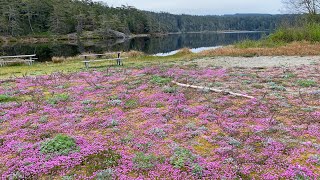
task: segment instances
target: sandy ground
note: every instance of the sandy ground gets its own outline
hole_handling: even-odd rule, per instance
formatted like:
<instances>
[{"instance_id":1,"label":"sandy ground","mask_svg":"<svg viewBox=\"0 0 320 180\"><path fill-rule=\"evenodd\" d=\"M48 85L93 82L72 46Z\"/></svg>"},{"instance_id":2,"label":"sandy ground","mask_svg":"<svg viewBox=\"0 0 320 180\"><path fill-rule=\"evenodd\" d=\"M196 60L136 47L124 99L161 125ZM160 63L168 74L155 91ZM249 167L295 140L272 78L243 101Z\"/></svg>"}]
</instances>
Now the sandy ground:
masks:
<instances>
[{"instance_id":1,"label":"sandy ground","mask_svg":"<svg viewBox=\"0 0 320 180\"><path fill-rule=\"evenodd\" d=\"M296 56L272 56L274 57L266 56L262 56L258 57L220 57L208 58L198 59L184 63L186 65L192 64L196 64L201 67L215 66L230 67L235 67L256 68L260 67L289 66L297 66L315 64L319 64L320 62L320 56L308 56L304 57Z\"/></svg>"}]
</instances>

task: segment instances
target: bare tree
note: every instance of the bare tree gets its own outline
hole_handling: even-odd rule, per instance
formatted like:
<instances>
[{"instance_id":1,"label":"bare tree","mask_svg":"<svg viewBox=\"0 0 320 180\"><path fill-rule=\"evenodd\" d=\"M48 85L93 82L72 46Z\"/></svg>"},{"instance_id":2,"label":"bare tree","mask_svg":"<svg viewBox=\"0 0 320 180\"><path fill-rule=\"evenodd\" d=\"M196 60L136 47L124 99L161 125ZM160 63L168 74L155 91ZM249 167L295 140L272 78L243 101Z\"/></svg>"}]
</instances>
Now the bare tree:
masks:
<instances>
[{"instance_id":1,"label":"bare tree","mask_svg":"<svg viewBox=\"0 0 320 180\"><path fill-rule=\"evenodd\" d=\"M320 10L320 0L283 0L283 2L288 10L292 11L295 13L306 13L310 15L317 15L319 10Z\"/></svg>"}]
</instances>

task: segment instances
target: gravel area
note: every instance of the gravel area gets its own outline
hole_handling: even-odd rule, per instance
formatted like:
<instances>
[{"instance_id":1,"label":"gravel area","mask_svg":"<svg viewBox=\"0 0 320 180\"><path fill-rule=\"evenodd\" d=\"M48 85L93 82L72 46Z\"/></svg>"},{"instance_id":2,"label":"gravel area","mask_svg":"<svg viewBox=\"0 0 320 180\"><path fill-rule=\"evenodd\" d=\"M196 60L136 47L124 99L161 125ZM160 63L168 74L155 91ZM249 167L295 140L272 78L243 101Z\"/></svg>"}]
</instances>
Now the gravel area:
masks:
<instances>
[{"instance_id":1,"label":"gravel area","mask_svg":"<svg viewBox=\"0 0 320 180\"><path fill-rule=\"evenodd\" d=\"M261 56L259 57L220 57L208 58L198 59L191 61L185 63L185 65L192 64L196 64L201 67L215 66L230 67L242 67L253 68L264 67L285 66L297 66L315 64L315 63L319 64L320 62L320 56L308 56L304 57L296 56Z\"/></svg>"}]
</instances>

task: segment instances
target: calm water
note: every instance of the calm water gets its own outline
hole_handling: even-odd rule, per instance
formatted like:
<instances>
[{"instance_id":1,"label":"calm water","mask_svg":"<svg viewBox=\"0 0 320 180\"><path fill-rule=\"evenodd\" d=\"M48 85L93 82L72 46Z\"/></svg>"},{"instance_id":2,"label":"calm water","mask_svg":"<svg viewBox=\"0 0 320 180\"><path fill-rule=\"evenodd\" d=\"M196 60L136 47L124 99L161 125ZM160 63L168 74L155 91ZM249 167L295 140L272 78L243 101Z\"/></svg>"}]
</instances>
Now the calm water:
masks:
<instances>
[{"instance_id":1,"label":"calm water","mask_svg":"<svg viewBox=\"0 0 320 180\"><path fill-rule=\"evenodd\" d=\"M29 44L18 44L1 46L0 55L34 54L37 54L39 61L49 61L54 56L63 56L67 57L71 56L75 56L85 52L98 53L117 51L128 51L133 50L142 51L148 54L168 55L172 54L177 50L186 47L193 49L194 52L198 52L204 49L227 45L246 39L258 40L266 33L225 33L221 34L213 33L196 33L194 34L186 34L172 35L160 37L150 37L136 38L124 41L122 40L92 41L75 42L57 43Z\"/></svg>"}]
</instances>

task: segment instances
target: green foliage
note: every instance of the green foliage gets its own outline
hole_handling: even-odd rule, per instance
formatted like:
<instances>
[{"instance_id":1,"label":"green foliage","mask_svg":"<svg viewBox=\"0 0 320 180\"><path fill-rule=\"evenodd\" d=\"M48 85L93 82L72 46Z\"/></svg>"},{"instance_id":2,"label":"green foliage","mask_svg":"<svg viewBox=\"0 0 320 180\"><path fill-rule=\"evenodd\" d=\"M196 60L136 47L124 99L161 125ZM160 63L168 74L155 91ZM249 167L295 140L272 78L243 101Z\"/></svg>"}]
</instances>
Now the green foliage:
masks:
<instances>
[{"instance_id":1,"label":"green foliage","mask_svg":"<svg viewBox=\"0 0 320 180\"><path fill-rule=\"evenodd\" d=\"M158 76L152 76L151 80L149 81L152 83L160 85L167 84L171 82L172 81L171 78L162 77Z\"/></svg>"},{"instance_id":2,"label":"green foliage","mask_svg":"<svg viewBox=\"0 0 320 180\"><path fill-rule=\"evenodd\" d=\"M136 153L135 157L133 159L134 168L142 170L146 170L151 169L154 167L157 160L157 158L153 155L147 155L141 152L137 153Z\"/></svg>"},{"instance_id":3,"label":"green foliage","mask_svg":"<svg viewBox=\"0 0 320 180\"><path fill-rule=\"evenodd\" d=\"M202 166L198 165L200 164L195 163L192 168L192 174L195 176L199 178L202 178L203 174L203 170Z\"/></svg>"},{"instance_id":4,"label":"green foliage","mask_svg":"<svg viewBox=\"0 0 320 180\"><path fill-rule=\"evenodd\" d=\"M16 98L12 97L8 95L2 94L0 94L0 103L2 103L16 101Z\"/></svg>"},{"instance_id":5,"label":"green foliage","mask_svg":"<svg viewBox=\"0 0 320 180\"><path fill-rule=\"evenodd\" d=\"M110 168L107 169L102 171L98 173L97 174L95 179L98 180L112 180L113 178L113 173L114 173L112 169Z\"/></svg>"},{"instance_id":6,"label":"green foliage","mask_svg":"<svg viewBox=\"0 0 320 180\"><path fill-rule=\"evenodd\" d=\"M273 34L271 35L269 39L272 41L277 42L285 42L287 43L295 41L305 41L316 42L320 42L320 24L315 23L311 23L301 27L283 28L278 30Z\"/></svg>"},{"instance_id":7,"label":"green foliage","mask_svg":"<svg viewBox=\"0 0 320 180\"><path fill-rule=\"evenodd\" d=\"M48 116L43 116L41 117L40 117L38 122L41 123L47 123L48 119Z\"/></svg>"},{"instance_id":8,"label":"green foliage","mask_svg":"<svg viewBox=\"0 0 320 180\"><path fill-rule=\"evenodd\" d=\"M62 180L73 180L73 176L64 176L63 175Z\"/></svg>"},{"instance_id":9,"label":"green foliage","mask_svg":"<svg viewBox=\"0 0 320 180\"><path fill-rule=\"evenodd\" d=\"M160 138L165 138L166 137L166 133L163 129L159 128L154 128L150 130L149 133L156 136Z\"/></svg>"},{"instance_id":10,"label":"green foliage","mask_svg":"<svg viewBox=\"0 0 320 180\"><path fill-rule=\"evenodd\" d=\"M283 77L287 79L289 79L297 77L297 75L293 73L286 73L286 75L285 73Z\"/></svg>"},{"instance_id":11,"label":"green foliage","mask_svg":"<svg viewBox=\"0 0 320 180\"><path fill-rule=\"evenodd\" d=\"M57 34L64 35L71 33L75 33L85 38L100 38L106 35L110 37L117 37L113 30L129 34L130 33L136 34L155 33L203 31L211 31L228 29L239 30L274 30L284 18L290 23L295 20L296 15L272 15L268 16L264 15L241 15L209 16L176 15L167 13L159 13L143 11L130 6L110 7L98 1L86 0L15 0L1 2L0 11L0 35L9 35L14 36L27 35L31 35L38 38L49 37ZM58 39L65 40L69 38L61 35Z\"/></svg>"},{"instance_id":12,"label":"green foliage","mask_svg":"<svg viewBox=\"0 0 320 180\"><path fill-rule=\"evenodd\" d=\"M298 80L297 82L299 86L306 87L313 87L317 85L317 82L313 80Z\"/></svg>"},{"instance_id":13,"label":"green foliage","mask_svg":"<svg viewBox=\"0 0 320 180\"><path fill-rule=\"evenodd\" d=\"M176 87L166 86L163 88L163 92L168 93L173 93L177 92L177 88Z\"/></svg>"},{"instance_id":14,"label":"green foliage","mask_svg":"<svg viewBox=\"0 0 320 180\"><path fill-rule=\"evenodd\" d=\"M127 108L134 108L138 106L138 101L134 99L129 99L131 100L126 101L125 106Z\"/></svg>"},{"instance_id":15,"label":"green foliage","mask_svg":"<svg viewBox=\"0 0 320 180\"><path fill-rule=\"evenodd\" d=\"M41 153L46 154L52 154L63 155L67 155L71 152L73 151L77 151L79 148L76 144L75 139L65 135L57 135L56 137L52 139L42 143L40 149Z\"/></svg>"},{"instance_id":16,"label":"green foliage","mask_svg":"<svg viewBox=\"0 0 320 180\"><path fill-rule=\"evenodd\" d=\"M64 93L63 94L59 94L54 96L51 98L49 98L47 102L52 105L54 105L58 103L59 102L65 102L69 100L70 96L68 94Z\"/></svg>"},{"instance_id":17,"label":"green foliage","mask_svg":"<svg viewBox=\"0 0 320 180\"><path fill-rule=\"evenodd\" d=\"M176 168L184 168L187 163L191 163L190 164L196 159L194 155L192 154L190 150L178 147L174 150L174 154L172 155L170 159L170 163Z\"/></svg>"},{"instance_id":18,"label":"green foliage","mask_svg":"<svg viewBox=\"0 0 320 180\"><path fill-rule=\"evenodd\" d=\"M286 91L286 88L284 86L280 85L278 85L278 84L274 82L270 82L269 84L268 82L270 89L278 91Z\"/></svg>"}]
</instances>

